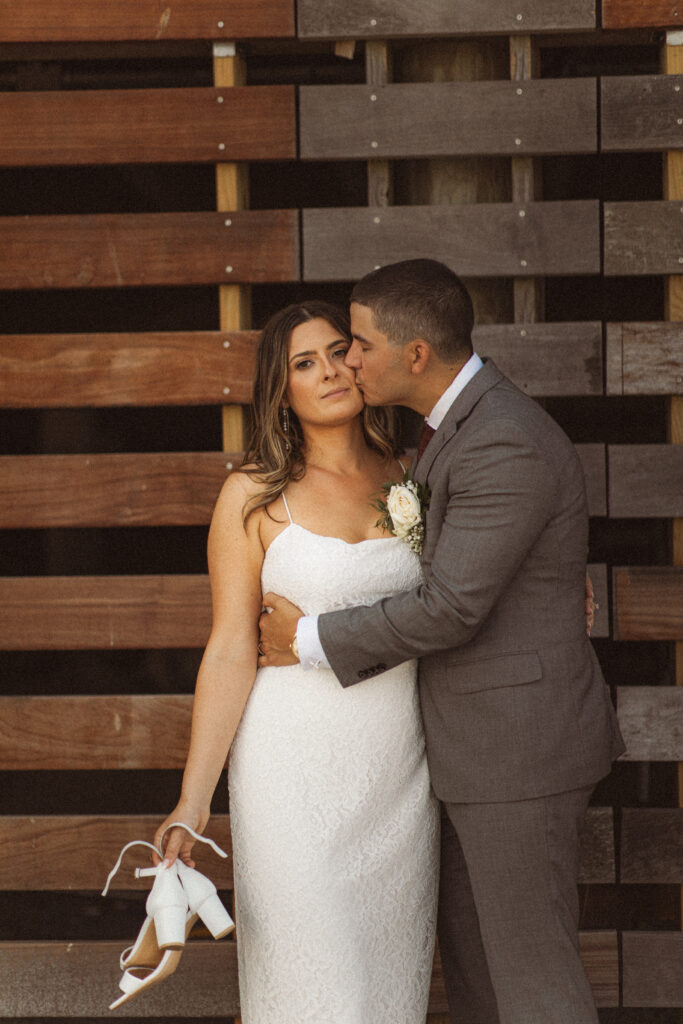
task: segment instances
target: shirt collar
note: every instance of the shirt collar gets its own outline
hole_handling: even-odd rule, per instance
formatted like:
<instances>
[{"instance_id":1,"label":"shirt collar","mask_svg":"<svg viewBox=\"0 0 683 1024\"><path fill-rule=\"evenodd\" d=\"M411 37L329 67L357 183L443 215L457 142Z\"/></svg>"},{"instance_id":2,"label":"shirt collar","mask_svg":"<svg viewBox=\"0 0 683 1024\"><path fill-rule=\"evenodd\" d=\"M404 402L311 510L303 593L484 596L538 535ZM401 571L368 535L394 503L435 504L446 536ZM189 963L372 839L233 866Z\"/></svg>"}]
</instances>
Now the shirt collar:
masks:
<instances>
[{"instance_id":1,"label":"shirt collar","mask_svg":"<svg viewBox=\"0 0 683 1024\"><path fill-rule=\"evenodd\" d=\"M426 418L426 423L435 430L440 426L448 411L468 383L483 366L483 362L477 354L473 353L446 390L438 400Z\"/></svg>"}]
</instances>

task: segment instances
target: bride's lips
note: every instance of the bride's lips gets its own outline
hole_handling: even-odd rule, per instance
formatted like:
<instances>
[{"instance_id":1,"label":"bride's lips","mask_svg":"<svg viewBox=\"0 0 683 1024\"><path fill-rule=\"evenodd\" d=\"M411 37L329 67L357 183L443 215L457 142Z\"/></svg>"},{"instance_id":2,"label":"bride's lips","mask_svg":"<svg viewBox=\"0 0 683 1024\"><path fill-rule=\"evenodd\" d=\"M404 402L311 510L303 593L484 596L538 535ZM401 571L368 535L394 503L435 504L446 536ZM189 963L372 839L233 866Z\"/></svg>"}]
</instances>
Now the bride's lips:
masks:
<instances>
[{"instance_id":1,"label":"bride's lips","mask_svg":"<svg viewBox=\"0 0 683 1024\"><path fill-rule=\"evenodd\" d=\"M349 393L351 389L347 387L339 387L329 392L322 396L323 398L338 397L345 394Z\"/></svg>"}]
</instances>

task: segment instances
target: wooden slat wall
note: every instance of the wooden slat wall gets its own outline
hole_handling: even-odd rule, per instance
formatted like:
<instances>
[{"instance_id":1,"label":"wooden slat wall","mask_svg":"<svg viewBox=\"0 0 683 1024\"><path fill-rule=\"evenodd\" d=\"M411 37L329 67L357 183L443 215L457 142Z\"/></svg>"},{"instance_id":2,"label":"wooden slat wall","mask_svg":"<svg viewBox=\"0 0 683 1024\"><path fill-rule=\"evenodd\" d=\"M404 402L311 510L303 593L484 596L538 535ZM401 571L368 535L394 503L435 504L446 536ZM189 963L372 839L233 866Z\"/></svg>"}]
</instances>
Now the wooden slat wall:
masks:
<instances>
[{"instance_id":1,"label":"wooden slat wall","mask_svg":"<svg viewBox=\"0 0 683 1024\"><path fill-rule=\"evenodd\" d=\"M604 28L613 29L679 27L683 21L683 11L678 0L602 0L602 24Z\"/></svg>"},{"instance_id":2,"label":"wooden slat wall","mask_svg":"<svg viewBox=\"0 0 683 1024\"><path fill-rule=\"evenodd\" d=\"M654 275L680 274L683 263L683 218L680 201L649 201L641 202L604 203L604 271L607 276Z\"/></svg>"},{"instance_id":3,"label":"wooden slat wall","mask_svg":"<svg viewBox=\"0 0 683 1024\"><path fill-rule=\"evenodd\" d=\"M606 394L611 395L672 395L683 394L683 324L674 322L642 323L627 322L622 324L610 323L606 324Z\"/></svg>"}]
</instances>

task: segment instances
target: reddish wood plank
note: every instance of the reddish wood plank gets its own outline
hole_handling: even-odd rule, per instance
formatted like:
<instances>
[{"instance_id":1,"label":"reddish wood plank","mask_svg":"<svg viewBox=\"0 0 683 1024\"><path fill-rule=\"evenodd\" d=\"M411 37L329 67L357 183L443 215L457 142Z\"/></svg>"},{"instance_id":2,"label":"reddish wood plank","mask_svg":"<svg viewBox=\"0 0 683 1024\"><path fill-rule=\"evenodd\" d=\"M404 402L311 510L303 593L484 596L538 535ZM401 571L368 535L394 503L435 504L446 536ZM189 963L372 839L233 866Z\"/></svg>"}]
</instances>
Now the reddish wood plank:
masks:
<instances>
[{"instance_id":1,"label":"reddish wood plank","mask_svg":"<svg viewBox=\"0 0 683 1024\"><path fill-rule=\"evenodd\" d=\"M674 641L683 640L683 567L651 567L631 566L613 569L614 635L615 640Z\"/></svg>"},{"instance_id":2,"label":"reddish wood plank","mask_svg":"<svg viewBox=\"0 0 683 1024\"><path fill-rule=\"evenodd\" d=\"M50 816L29 817L9 816L0 817L0 844L13 850L13 857L0 863L0 891L59 891L88 890L101 891L120 849L127 843L136 839L152 841L155 831L164 819L165 815L107 816ZM233 884L230 828L228 815L213 815L207 833L229 856L223 860L207 847L198 843L193 847L198 869L207 874L219 889L231 889ZM148 863L148 852L143 848L134 848L125 855L121 868L111 883L110 891L150 890L150 879L135 879L134 868Z\"/></svg>"},{"instance_id":3,"label":"reddish wood plank","mask_svg":"<svg viewBox=\"0 0 683 1024\"><path fill-rule=\"evenodd\" d=\"M444 261L463 277L476 277L590 274L599 272L599 208L595 201L513 204L458 204L450 206L406 206L381 209L363 208L312 209L303 210L304 279L308 281L353 280L361 277L378 266L408 258L429 257Z\"/></svg>"},{"instance_id":4,"label":"reddish wood plank","mask_svg":"<svg viewBox=\"0 0 683 1024\"><path fill-rule=\"evenodd\" d=\"M0 335L0 407L41 408L84 406L134 406L220 404L226 402L245 403L250 402L258 332L172 332L137 334Z\"/></svg>"},{"instance_id":5,"label":"reddish wood plank","mask_svg":"<svg viewBox=\"0 0 683 1024\"><path fill-rule=\"evenodd\" d=\"M424 157L443 155L505 155L595 152L597 107L595 79L585 79L512 82L495 81L392 84L382 86L346 85L300 87L299 115L302 159L328 159Z\"/></svg>"},{"instance_id":6,"label":"reddish wood plank","mask_svg":"<svg viewBox=\"0 0 683 1024\"><path fill-rule=\"evenodd\" d=\"M492 357L496 364L519 388L536 397L582 395L599 395L603 393L602 328L600 322L577 322L573 323L497 324L476 326L473 333L474 346L479 354Z\"/></svg>"},{"instance_id":7,"label":"reddish wood plank","mask_svg":"<svg viewBox=\"0 0 683 1024\"><path fill-rule=\"evenodd\" d=\"M621 820L620 866L620 881L624 884L683 884L683 808L623 808Z\"/></svg>"},{"instance_id":8,"label":"reddish wood plank","mask_svg":"<svg viewBox=\"0 0 683 1024\"><path fill-rule=\"evenodd\" d=\"M623 977L623 1006L652 1008L663 1007L679 1007L683 1006L683 934L679 932L625 932L622 937Z\"/></svg>"},{"instance_id":9,"label":"reddish wood plank","mask_svg":"<svg viewBox=\"0 0 683 1024\"><path fill-rule=\"evenodd\" d=\"M0 0L0 42L108 41L182 39L229 39L289 36L295 35L293 0L176 0L171 5L159 0L118 0L114 4L80 0L33 0L29 3L18 3L14 0Z\"/></svg>"},{"instance_id":10,"label":"reddish wood plank","mask_svg":"<svg viewBox=\"0 0 683 1024\"><path fill-rule=\"evenodd\" d=\"M608 447L609 473L609 515L615 518L642 517L683 517L683 445L618 445Z\"/></svg>"},{"instance_id":11,"label":"reddish wood plank","mask_svg":"<svg viewBox=\"0 0 683 1024\"><path fill-rule=\"evenodd\" d=\"M183 767L189 742L192 695L138 695L118 696L0 697L0 770L61 770L178 769Z\"/></svg>"},{"instance_id":12,"label":"reddish wood plank","mask_svg":"<svg viewBox=\"0 0 683 1024\"><path fill-rule=\"evenodd\" d=\"M199 575L149 576L66 577L0 577L0 645L2 649L114 649L204 647L210 631L211 611L208 577Z\"/></svg>"},{"instance_id":13,"label":"reddish wood plank","mask_svg":"<svg viewBox=\"0 0 683 1024\"><path fill-rule=\"evenodd\" d=\"M22 92L5 94L0 109L0 165L9 166L173 162L203 162L290 159L296 157L295 95L293 86L254 86L228 89L199 88L102 90L76 90L57 92Z\"/></svg>"},{"instance_id":14,"label":"reddish wood plank","mask_svg":"<svg viewBox=\"0 0 683 1024\"><path fill-rule=\"evenodd\" d=\"M683 760L683 688L672 686L651 687L636 685L618 687L617 692L617 707L620 726L627 749L621 760L630 761L674 761Z\"/></svg>"},{"instance_id":15,"label":"reddish wood plank","mask_svg":"<svg viewBox=\"0 0 683 1024\"><path fill-rule=\"evenodd\" d=\"M278 210L225 213L197 213L6 217L0 219L0 247L5 255L0 265L0 289L33 289L206 284L233 282L293 281L298 279L298 219L295 211Z\"/></svg>"},{"instance_id":16,"label":"reddish wood plank","mask_svg":"<svg viewBox=\"0 0 683 1024\"><path fill-rule=\"evenodd\" d=\"M297 0L299 38L386 38L406 36L474 35L585 30L595 28L595 4L589 0L527 0L522 8L516 0L444 0L424 0L418 5L411 0L326 0L325 4L317 0Z\"/></svg>"},{"instance_id":17,"label":"reddish wood plank","mask_svg":"<svg viewBox=\"0 0 683 1024\"><path fill-rule=\"evenodd\" d=\"M160 453L57 456L0 456L0 528L178 525L205 524L209 522L218 493L230 470L241 462L241 453L202 452L198 453Z\"/></svg>"},{"instance_id":18,"label":"reddish wood plank","mask_svg":"<svg viewBox=\"0 0 683 1024\"><path fill-rule=\"evenodd\" d=\"M602 0L602 26L607 29L622 29L646 27L676 27L683 24L683 6L679 0Z\"/></svg>"},{"instance_id":19,"label":"reddish wood plank","mask_svg":"<svg viewBox=\"0 0 683 1024\"><path fill-rule=\"evenodd\" d=\"M649 201L641 202L604 203L604 273L608 276L651 275L676 275L681 273L683 257L683 208L680 201Z\"/></svg>"},{"instance_id":20,"label":"reddish wood plank","mask_svg":"<svg viewBox=\"0 0 683 1024\"><path fill-rule=\"evenodd\" d=\"M602 77L601 82L601 147L603 151L629 152L679 149L682 145L680 119L683 115L683 75L665 75L657 76L635 75L620 77Z\"/></svg>"},{"instance_id":21,"label":"reddish wood plank","mask_svg":"<svg viewBox=\"0 0 683 1024\"><path fill-rule=\"evenodd\" d=\"M619 324L612 323L607 325L606 385L607 394L683 394L683 322L655 322L645 323L627 322Z\"/></svg>"}]
</instances>

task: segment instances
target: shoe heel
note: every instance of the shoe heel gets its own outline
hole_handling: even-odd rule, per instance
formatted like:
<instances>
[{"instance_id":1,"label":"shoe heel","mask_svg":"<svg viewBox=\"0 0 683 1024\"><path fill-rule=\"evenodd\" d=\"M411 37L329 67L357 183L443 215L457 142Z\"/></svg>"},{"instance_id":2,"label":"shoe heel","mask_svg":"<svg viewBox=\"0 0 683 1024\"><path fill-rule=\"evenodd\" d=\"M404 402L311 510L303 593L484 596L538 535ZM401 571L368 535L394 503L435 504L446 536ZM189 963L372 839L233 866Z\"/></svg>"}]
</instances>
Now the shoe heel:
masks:
<instances>
[{"instance_id":1,"label":"shoe heel","mask_svg":"<svg viewBox=\"0 0 683 1024\"><path fill-rule=\"evenodd\" d=\"M184 908L176 906L159 907L154 914L154 924L159 948L163 950L172 949L182 949L185 944L185 926L186 914Z\"/></svg>"},{"instance_id":2,"label":"shoe heel","mask_svg":"<svg viewBox=\"0 0 683 1024\"><path fill-rule=\"evenodd\" d=\"M203 923L209 930L215 939L221 938L232 932L235 926L233 920L217 895L213 895L208 898L197 908L197 912Z\"/></svg>"}]
</instances>

